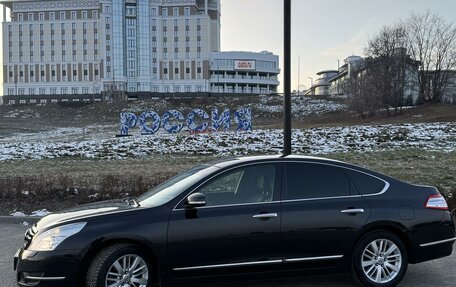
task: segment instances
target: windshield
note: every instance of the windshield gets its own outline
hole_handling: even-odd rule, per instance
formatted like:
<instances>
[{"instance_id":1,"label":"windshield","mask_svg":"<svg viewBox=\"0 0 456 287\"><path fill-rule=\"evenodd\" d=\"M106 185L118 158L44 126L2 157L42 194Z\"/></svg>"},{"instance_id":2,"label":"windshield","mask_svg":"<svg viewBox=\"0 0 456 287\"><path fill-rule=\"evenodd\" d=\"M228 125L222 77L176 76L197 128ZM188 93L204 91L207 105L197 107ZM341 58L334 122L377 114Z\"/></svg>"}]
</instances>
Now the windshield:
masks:
<instances>
[{"instance_id":1,"label":"windshield","mask_svg":"<svg viewBox=\"0 0 456 287\"><path fill-rule=\"evenodd\" d=\"M167 181L159 185L148 192L139 197L138 200L141 206L149 207L162 205L168 202L189 188L203 178L209 174L219 169L219 168L212 166L204 165L200 165L175 176Z\"/></svg>"}]
</instances>

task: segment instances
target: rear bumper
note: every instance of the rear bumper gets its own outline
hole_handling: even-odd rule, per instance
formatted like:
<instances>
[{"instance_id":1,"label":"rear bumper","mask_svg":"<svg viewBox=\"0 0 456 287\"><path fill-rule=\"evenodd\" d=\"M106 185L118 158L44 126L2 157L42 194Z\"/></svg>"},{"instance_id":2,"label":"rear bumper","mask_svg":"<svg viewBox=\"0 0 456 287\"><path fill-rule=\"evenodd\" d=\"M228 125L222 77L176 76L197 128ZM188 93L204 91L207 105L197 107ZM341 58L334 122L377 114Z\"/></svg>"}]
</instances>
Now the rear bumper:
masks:
<instances>
[{"instance_id":1,"label":"rear bumper","mask_svg":"<svg viewBox=\"0 0 456 287\"><path fill-rule=\"evenodd\" d=\"M451 255L453 251L454 242L456 241L456 237L444 240L422 244L416 248L414 259L409 263L413 264L445 257Z\"/></svg>"},{"instance_id":2,"label":"rear bumper","mask_svg":"<svg viewBox=\"0 0 456 287\"><path fill-rule=\"evenodd\" d=\"M447 211L444 215L444 220L438 224L429 224L418 232L415 237L412 253L410 257L410 263L413 264L449 256L452 254L455 241L456 243L455 223L453 219L454 213L450 215ZM416 239L420 237L420 240Z\"/></svg>"},{"instance_id":3,"label":"rear bumper","mask_svg":"<svg viewBox=\"0 0 456 287\"><path fill-rule=\"evenodd\" d=\"M50 287L57 286L76 287L77 271L79 266L78 251L69 251L67 250L58 252L54 251L46 252L36 252L20 249L17 253L14 259L14 266L16 273L16 278L18 285L22 287Z\"/></svg>"}]
</instances>

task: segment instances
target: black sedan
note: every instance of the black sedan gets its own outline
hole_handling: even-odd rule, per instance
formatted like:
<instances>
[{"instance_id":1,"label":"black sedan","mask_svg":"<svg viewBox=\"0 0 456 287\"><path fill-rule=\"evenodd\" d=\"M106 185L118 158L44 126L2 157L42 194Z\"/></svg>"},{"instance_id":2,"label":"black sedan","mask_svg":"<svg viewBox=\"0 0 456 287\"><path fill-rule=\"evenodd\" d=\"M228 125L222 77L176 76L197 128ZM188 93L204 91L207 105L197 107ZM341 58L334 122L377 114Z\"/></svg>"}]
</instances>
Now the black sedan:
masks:
<instances>
[{"instance_id":1,"label":"black sedan","mask_svg":"<svg viewBox=\"0 0 456 287\"><path fill-rule=\"evenodd\" d=\"M451 255L455 239L455 226L445 200L435 187L412 185L378 173L345 163L319 158L296 156L263 156L232 159L196 167L175 177L136 199L105 202L47 216L27 231L24 246L13 259L19 286L136 287L162 286L192 278L297 271L319 268L350 269L356 281L365 286L396 286L403 277L409 265Z\"/></svg>"}]
</instances>

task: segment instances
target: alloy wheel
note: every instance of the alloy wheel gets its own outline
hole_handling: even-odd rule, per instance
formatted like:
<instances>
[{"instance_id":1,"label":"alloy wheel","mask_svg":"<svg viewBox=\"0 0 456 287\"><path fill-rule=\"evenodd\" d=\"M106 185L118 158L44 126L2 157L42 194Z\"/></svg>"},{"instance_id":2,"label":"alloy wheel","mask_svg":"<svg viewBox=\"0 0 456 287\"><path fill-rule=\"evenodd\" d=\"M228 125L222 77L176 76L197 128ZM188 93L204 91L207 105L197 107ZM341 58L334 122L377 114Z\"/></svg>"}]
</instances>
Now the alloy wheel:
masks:
<instances>
[{"instance_id":1,"label":"alloy wheel","mask_svg":"<svg viewBox=\"0 0 456 287\"><path fill-rule=\"evenodd\" d=\"M149 271L146 263L144 259L137 255L130 254L121 257L114 262L110 267L106 275L105 283L105 287L145 287L148 285L149 275Z\"/></svg>"},{"instance_id":2,"label":"alloy wheel","mask_svg":"<svg viewBox=\"0 0 456 287\"><path fill-rule=\"evenodd\" d=\"M362 254L361 261L362 269L367 278L373 282L381 284L387 283L393 280L400 272L402 264L402 255L398 246L391 241L386 239L377 239L367 245Z\"/></svg>"}]
</instances>

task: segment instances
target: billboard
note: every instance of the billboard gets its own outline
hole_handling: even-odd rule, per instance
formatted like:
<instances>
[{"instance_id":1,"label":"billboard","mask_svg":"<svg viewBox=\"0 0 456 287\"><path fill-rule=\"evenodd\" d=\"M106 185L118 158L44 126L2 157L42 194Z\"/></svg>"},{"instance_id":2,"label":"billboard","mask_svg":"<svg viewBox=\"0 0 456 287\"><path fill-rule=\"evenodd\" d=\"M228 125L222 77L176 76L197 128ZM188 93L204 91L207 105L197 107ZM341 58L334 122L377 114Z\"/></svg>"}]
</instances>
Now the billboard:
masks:
<instances>
[{"instance_id":1,"label":"billboard","mask_svg":"<svg viewBox=\"0 0 456 287\"><path fill-rule=\"evenodd\" d=\"M248 71L252 71L256 70L256 61L252 60L234 60L234 70Z\"/></svg>"}]
</instances>

